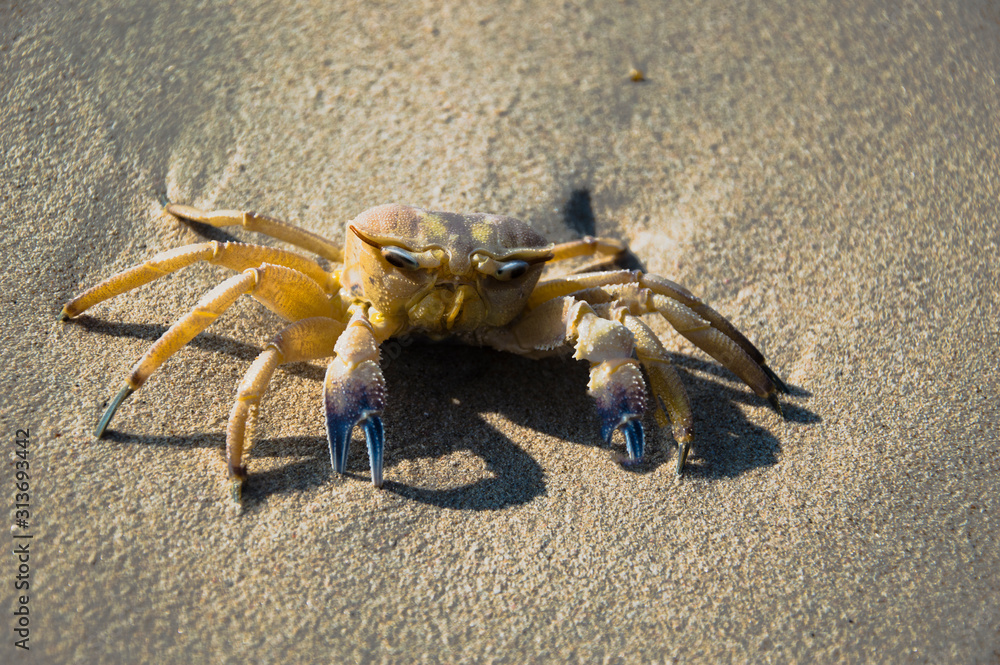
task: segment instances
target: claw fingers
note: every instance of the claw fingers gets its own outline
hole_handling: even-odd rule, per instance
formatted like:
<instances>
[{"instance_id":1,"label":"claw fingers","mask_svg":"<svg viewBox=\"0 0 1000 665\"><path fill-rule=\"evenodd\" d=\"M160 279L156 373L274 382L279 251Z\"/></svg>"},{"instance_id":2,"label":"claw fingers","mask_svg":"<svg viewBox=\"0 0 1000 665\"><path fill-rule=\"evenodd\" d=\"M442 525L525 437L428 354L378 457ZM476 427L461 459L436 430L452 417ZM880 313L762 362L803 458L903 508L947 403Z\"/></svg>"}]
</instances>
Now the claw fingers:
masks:
<instances>
[{"instance_id":1,"label":"claw fingers","mask_svg":"<svg viewBox=\"0 0 1000 665\"><path fill-rule=\"evenodd\" d=\"M626 446L631 463L641 461L644 450L644 436L640 419L646 407L646 394L640 369L632 360L615 362L606 361L594 366L592 370L589 392L595 400L598 413L601 419L601 433L606 442L610 442L614 430L621 429L626 441Z\"/></svg>"},{"instance_id":2,"label":"claw fingers","mask_svg":"<svg viewBox=\"0 0 1000 665\"><path fill-rule=\"evenodd\" d=\"M385 390L383 377L377 365L371 361L365 361L350 369L337 359L329 364L324 385L324 399L326 414L328 439L333 467L339 473L345 472L351 433L355 426L362 426L367 441L372 473L372 483L379 488L382 483L383 459L383 428L379 415L384 405Z\"/></svg>"},{"instance_id":3,"label":"claw fingers","mask_svg":"<svg viewBox=\"0 0 1000 665\"><path fill-rule=\"evenodd\" d=\"M644 437L643 428L641 422L637 417L626 421L622 424L621 429L626 441L626 446L629 457L629 463L633 464L641 462L644 451Z\"/></svg>"},{"instance_id":4,"label":"claw fingers","mask_svg":"<svg viewBox=\"0 0 1000 665\"><path fill-rule=\"evenodd\" d=\"M327 432L332 464L336 472L343 474L346 468L346 462L350 440L350 434L355 424L351 419L343 417L331 410L329 400L325 400L327 411Z\"/></svg>"},{"instance_id":5,"label":"claw fingers","mask_svg":"<svg viewBox=\"0 0 1000 665\"><path fill-rule=\"evenodd\" d=\"M787 385L768 365L761 363L761 368L780 392L787 394L791 392ZM780 414L780 407L779 412Z\"/></svg>"},{"instance_id":6,"label":"claw fingers","mask_svg":"<svg viewBox=\"0 0 1000 665\"><path fill-rule=\"evenodd\" d=\"M368 449L373 485L381 488L383 480L383 453L384 433L381 419L376 415L371 415L364 421L361 424L365 434Z\"/></svg>"}]
</instances>

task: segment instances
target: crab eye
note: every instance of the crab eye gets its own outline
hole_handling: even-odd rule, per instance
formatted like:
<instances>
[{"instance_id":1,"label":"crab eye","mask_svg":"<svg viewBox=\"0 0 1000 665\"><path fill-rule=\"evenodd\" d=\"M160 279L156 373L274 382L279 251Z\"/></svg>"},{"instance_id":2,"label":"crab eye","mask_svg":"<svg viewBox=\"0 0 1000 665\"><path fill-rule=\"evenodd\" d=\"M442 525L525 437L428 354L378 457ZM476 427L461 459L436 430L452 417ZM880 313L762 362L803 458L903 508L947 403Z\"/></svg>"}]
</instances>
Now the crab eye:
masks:
<instances>
[{"instance_id":1,"label":"crab eye","mask_svg":"<svg viewBox=\"0 0 1000 665\"><path fill-rule=\"evenodd\" d=\"M495 276L498 280L507 281L521 277L527 272L529 265L527 262L519 260L513 260L502 263L496 271Z\"/></svg>"},{"instance_id":2,"label":"crab eye","mask_svg":"<svg viewBox=\"0 0 1000 665\"><path fill-rule=\"evenodd\" d=\"M409 252L401 248L394 246L385 246L381 248L382 257L392 265L398 268L410 270L414 270L419 269L420 265L416 258Z\"/></svg>"}]
</instances>

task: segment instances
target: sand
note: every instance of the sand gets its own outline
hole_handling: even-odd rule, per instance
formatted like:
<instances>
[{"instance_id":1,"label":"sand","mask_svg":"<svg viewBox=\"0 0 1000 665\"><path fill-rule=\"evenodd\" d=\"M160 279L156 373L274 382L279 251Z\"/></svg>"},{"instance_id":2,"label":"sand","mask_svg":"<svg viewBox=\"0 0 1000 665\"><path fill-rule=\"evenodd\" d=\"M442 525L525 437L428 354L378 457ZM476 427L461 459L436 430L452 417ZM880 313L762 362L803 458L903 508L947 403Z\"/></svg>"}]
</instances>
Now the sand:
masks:
<instances>
[{"instance_id":1,"label":"sand","mask_svg":"<svg viewBox=\"0 0 1000 665\"><path fill-rule=\"evenodd\" d=\"M29 431L30 519L25 530L30 539L30 652L15 648L17 557L0 563L4 662L72 663L199 662L997 662L1000 657L1000 267L1000 88L1000 14L995 3L773 3L750 10L727 0L472 3L193 2L0 3L0 261L3 269L0 421L8 467L1 494L13 521L18 429ZM348 219L385 201L515 215L558 242L578 236L564 213L575 191L589 191L595 232L627 240L648 269L687 285L740 326L793 388L780 417L729 373L660 324L696 408L697 439L686 474L676 478L673 440L649 419L649 462L636 472L620 467L621 444L603 445L580 363L559 359L536 361L475 348L412 345L383 360L389 391L385 487L371 487L365 450L356 434L345 478L330 468L322 415L322 361L279 369L267 399L242 514L228 503L223 454L225 425L235 386L280 321L248 298L164 366L119 412L106 439L95 440L92 427L142 351L226 272L203 264L100 305L71 323L56 321L61 304L88 286L163 249L206 240L206 235L160 213L160 197L207 208L250 208L340 239Z\"/></svg>"}]
</instances>

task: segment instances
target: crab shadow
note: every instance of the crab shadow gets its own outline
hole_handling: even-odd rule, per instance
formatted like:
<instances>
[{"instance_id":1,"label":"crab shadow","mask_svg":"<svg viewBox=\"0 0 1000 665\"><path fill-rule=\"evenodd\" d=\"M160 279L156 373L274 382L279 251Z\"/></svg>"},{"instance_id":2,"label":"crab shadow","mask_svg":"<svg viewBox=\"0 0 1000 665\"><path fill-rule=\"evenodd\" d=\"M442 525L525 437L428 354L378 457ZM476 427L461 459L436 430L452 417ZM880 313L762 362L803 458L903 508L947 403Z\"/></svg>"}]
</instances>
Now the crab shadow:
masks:
<instances>
[{"instance_id":1,"label":"crab shadow","mask_svg":"<svg viewBox=\"0 0 1000 665\"><path fill-rule=\"evenodd\" d=\"M575 445L609 448L599 435L600 425L592 399L587 395L588 369L586 363L559 356L537 360L491 350L446 343L412 345L400 359L383 365L392 405L386 409L386 441L390 442L390 419L411 420L410 426L392 437L393 457L441 457L464 447L482 458L493 473L517 472L507 478L523 482L526 477L537 480L537 494L544 489L541 469L523 450L484 421L481 414L495 413L518 426ZM766 401L752 393L736 376L713 362L680 354L669 354L690 396L695 420L695 439L684 473L694 477L710 479L734 477L760 467L775 465L781 450L780 441L758 422L763 419L752 413L749 419L743 407L770 407ZM646 413L647 453L641 465L620 467L624 473L650 473L666 463L675 464L676 446L669 430L658 427L650 413ZM818 415L785 399L781 408L785 421L811 425L820 421ZM437 493L394 483L390 490L415 499L436 503ZM369 464L362 444L353 459L363 472ZM420 445L420 438L433 438L439 429L452 432L448 438L436 437L434 446ZM610 447L621 459L625 452L623 440L616 433ZM790 395L796 398L809 397L809 391L792 385ZM414 412L425 416L423 425L412 426ZM504 450L517 452L509 460L498 457ZM450 491L450 498L460 498L462 489Z\"/></svg>"},{"instance_id":2,"label":"crab shadow","mask_svg":"<svg viewBox=\"0 0 1000 665\"><path fill-rule=\"evenodd\" d=\"M381 489L418 502L458 510L497 510L529 502L546 491L545 474L539 463L521 446L490 424L485 414L497 414L513 424L570 444L608 448L599 435L599 422L591 399L586 394L588 373L586 363L558 357L534 360L486 349L447 343L413 343L395 358L383 355L383 366L390 397L383 416L386 440L384 465L388 476ZM739 405L766 405L725 369L713 363L677 353L670 355L692 400L695 417L695 441L684 474L708 480L735 477L750 470L775 464L781 449L780 441L765 428L747 419ZM267 437L255 442L251 459L288 458L289 462L263 470L253 470L243 493L244 508L252 510L271 496L317 488L342 478L332 470L326 436ZM420 462L423 468L445 463L442 458L464 451L481 460L484 467L471 482L452 487L422 486L391 480L391 468L407 462ZM180 436L148 436L109 430L106 438L115 442L186 448L225 449L225 433L203 432ZM672 461L676 452L672 437L647 417L647 456L641 465L620 468L623 473L648 473ZM81 316L76 322L94 332L154 340L167 328L159 325L111 323ZM220 335L202 334L191 341L193 346L230 355L249 364L260 350L255 346ZM349 479L367 482L369 462L364 442L355 431L345 474ZM318 383L323 379L323 368L313 363L295 363L279 369ZM785 420L805 424L819 422L819 416L786 400L783 406ZM621 456L625 448L616 436L610 447ZM792 397L808 397L808 391L793 387Z\"/></svg>"}]
</instances>

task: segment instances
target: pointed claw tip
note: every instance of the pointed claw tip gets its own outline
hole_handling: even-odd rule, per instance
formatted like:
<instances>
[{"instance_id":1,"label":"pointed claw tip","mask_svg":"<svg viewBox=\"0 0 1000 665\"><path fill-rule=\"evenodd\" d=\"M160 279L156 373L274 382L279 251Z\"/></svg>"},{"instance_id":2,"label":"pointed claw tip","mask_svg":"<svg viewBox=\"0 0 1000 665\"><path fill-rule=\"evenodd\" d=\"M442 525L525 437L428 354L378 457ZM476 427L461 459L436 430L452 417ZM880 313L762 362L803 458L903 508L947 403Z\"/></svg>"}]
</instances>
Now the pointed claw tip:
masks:
<instances>
[{"instance_id":1,"label":"pointed claw tip","mask_svg":"<svg viewBox=\"0 0 1000 665\"><path fill-rule=\"evenodd\" d=\"M761 366L766 375L768 376L780 392L788 394L791 392L787 384L768 366L765 364Z\"/></svg>"},{"instance_id":2,"label":"pointed claw tip","mask_svg":"<svg viewBox=\"0 0 1000 665\"><path fill-rule=\"evenodd\" d=\"M641 421L637 419L630 419L622 424L621 428L626 441L626 447L629 457L629 461L632 466L641 463L644 452L644 436Z\"/></svg>"},{"instance_id":3,"label":"pointed claw tip","mask_svg":"<svg viewBox=\"0 0 1000 665\"><path fill-rule=\"evenodd\" d=\"M67 321L71 318L64 305L57 317L57 320L62 321Z\"/></svg>"},{"instance_id":4,"label":"pointed claw tip","mask_svg":"<svg viewBox=\"0 0 1000 665\"><path fill-rule=\"evenodd\" d=\"M772 392L766 397L779 416L784 417L781 405L776 392Z\"/></svg>"},{"instance_id":5,"label":"pointed claw tip","mask_svg":"<svg viewBox=\"0 0 1000 665\"><path fill-rule=\"evenodd\" d=\"M372 483L375 488L381 488L383 484L383 468L381 459L379 459L377 463L372 459L371 479Z\"/></svg>"},{"instance_id":6,"label":"pointed claw tip","mask_svg":"<svg viewBox=\"0 0 1000 665\"><path fill-rule=\"evenodd\" d=\"M690 449L690 442L683 442L678 444L678 454L676 466L676 475L681 477Z\"/></svg>"},{"instance_id":7,"label":"pointed claw tip","mask_svg":"<svg viewBox=\"0 0 1000 665\"><path fill-rule=\"evenodd\" d=\"M238 507L242 507L242 489L244 480L240 478L233 478L231 482L230 493L232 503Z\"/></svg>"},{"instance_id":8,"label":"pointed claw tip","mask_svg":"<svg viewBox=\"0 0 1000 665\"><path fill-rule=\"evenodd\" d=\"M372 484L379 489L383 483L383 464L384 430L381 420L378 415L370 414L361 424L366 438L372 475Z\"/></svg>"},{"instance_id":9,"label":"pointed claw tip","mask_svg":"<svg viewBox=\"0 0 1000 665\"><path fill-rule=\"evenodd\" d=\"M94 431L95 438L103 438L109 424L117 410L121 405L135 390L126 384L113 399L99 421Z\"/></svg>"},{"instance_id":10,"label":"pointed claw tip","mask_svg":"<svg viewBox=\"0 0 1000 665\"><path fill-rule=\"evenodd\" d=\"M328 416L327 423L327 430L328 442L332 465L335 471L339 474L344 474L346 467L346 463L349 450L350 438L350 434L353 427L346 427L343 420L335 416Z\"/></svg>"}]
</instances>

